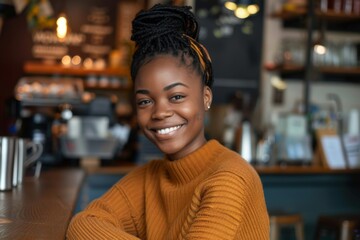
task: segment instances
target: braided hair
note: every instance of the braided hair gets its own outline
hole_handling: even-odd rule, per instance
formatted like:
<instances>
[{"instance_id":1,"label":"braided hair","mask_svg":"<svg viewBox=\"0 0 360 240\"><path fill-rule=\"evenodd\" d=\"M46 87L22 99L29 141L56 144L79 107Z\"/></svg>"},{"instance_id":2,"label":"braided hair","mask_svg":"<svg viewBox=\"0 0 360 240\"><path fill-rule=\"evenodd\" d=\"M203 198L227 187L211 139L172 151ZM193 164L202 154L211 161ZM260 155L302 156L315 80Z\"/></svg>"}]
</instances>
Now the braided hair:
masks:
<instances>
[{"instance_id":1,"label":"braided hair","mask_svg":"<svg viewBox=\"0 0 360 240\"><path fill-rule=\"evenodd\" d=\"M143 10L138 13L132 23L132 33L131 40L135 41L136 46L131 65L131 76L134 80L138 71L141 66L156 56L162 54L169 54L177 57L180 56L183 64L186 64L186 57L192 59L191 65L203 78L203 83L211 88L213 82L213 78L211 60L207 51L198 41L199 29L198 24L193 13L190 11L191 7L187 6L170 6L161 4L157 4L148 10Z\"/></svg>"}]
</instances>

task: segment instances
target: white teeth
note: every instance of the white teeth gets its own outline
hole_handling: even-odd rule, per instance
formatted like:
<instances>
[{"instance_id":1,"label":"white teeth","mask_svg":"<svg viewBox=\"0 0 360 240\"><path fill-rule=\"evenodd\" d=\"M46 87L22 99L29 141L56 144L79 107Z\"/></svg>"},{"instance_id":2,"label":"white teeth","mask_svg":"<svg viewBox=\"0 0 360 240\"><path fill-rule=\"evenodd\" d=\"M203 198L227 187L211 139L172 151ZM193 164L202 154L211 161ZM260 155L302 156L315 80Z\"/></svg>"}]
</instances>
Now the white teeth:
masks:
<instances>
[{"instance_id":1,"label":"white teeth","mask_svg":"<svg viewBox=\"0 0 360 240\"><path fill-rule=\"evenodd\" d=\"M157 130L157 133L160 134L169 134L169 133L174 131L180 128L182 126L180 125L177 126L168 128Z\"/></svg>"}]
</instances>

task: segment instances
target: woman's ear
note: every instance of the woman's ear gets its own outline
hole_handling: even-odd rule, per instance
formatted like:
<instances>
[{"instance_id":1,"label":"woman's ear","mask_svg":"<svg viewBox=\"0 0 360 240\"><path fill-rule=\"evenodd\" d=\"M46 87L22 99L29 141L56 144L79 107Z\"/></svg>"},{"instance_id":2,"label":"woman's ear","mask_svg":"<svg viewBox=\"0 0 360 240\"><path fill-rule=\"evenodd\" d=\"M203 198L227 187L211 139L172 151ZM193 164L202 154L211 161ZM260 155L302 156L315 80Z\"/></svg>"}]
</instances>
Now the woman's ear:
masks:
<instances>
[{"instance_id":1,"label":"woman's ear","mask_svg":"<svg viewBox=\"0 0 360 240\"><path fill-rule=\"evenodd\" d=\"M212 101L213 96L212 93L212 89L211 91L210 87L206 86L204 88L204 92L203 96L204 100L204 105L205 111L208 111L210 109Z\"/></svg>"}]
</instances>

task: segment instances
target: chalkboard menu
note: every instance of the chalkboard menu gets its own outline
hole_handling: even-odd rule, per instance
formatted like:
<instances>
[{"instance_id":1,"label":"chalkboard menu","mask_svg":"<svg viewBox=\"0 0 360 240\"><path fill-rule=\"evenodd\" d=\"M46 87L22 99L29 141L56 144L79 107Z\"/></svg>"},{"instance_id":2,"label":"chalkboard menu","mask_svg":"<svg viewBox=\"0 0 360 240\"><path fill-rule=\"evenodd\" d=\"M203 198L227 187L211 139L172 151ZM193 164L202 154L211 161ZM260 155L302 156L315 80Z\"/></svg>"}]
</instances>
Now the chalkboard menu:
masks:
<instances>
[{"instance_id":1,"label":"chalkboard menu","mask_svg":"<svg viewBox=\"0 0 360 240\"><path fill-rule=\"evenodd\" d=\"M113 0L70 0L64 1L58 0L54 0L50 2L54 12L55 19L59 14L64 13L68 21L69 30L65 39L59 40L54 29L38 29L33 31L32 36L32 54L34 59L52 59L57 60L66 55L73 56L78 55L83 59L89 57L94 59L101 58L107 61L110 51L114 48L115 42L115 33L117 10L117 2Z\"/></svg>"},{"instance_id":2,"label":"chalkboard menu","mask_svg":"<svg viewBox=\"0 0 360 240\"><path fill-rule=\"evenodd\" d=\"M248 92L256 97L259 88L261 65L263 26L263 5L262 1L257 1L260 7L260 11L256 14L251 16L247 19L243 20L238 19L223 6L223 1L213 0L196 0L195 11L201 27L200 36L200 40L207 48L212 58L215 80L214 84L215 90L215 101L221 102L225 102L235 94L233 93L240 90Z\"/></svg>"}]
</instances>

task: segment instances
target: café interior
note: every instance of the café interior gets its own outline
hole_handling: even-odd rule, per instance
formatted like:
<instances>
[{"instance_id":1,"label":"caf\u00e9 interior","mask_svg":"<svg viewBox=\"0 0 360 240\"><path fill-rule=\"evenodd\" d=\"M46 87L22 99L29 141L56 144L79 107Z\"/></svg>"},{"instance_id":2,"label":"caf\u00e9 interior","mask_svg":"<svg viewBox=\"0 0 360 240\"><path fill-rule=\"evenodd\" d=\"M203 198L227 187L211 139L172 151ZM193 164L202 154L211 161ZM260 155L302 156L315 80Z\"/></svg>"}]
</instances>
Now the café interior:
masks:
<instances>
[{"instance_id":1,"label":"caf\u00e9 interior","mask_svg":"<svg viewBox=\"0 0 360 240\"><path fill-rule=\"evenodd\" d=\"M201 26L199 38L211 55L215 78L213 103L205 118L205 132L208 139L215 139L239 154L254 167L261 179L270 220L270 240L290 239L303 240L337 239L342 240L360 240L360 0L175 0L162 3L191 6ZM134 47L131 37L131 22L137 12L161 1L154 0L38 0L22 1L0 0L0 140L1 163L0 168L0 239L64 239L67 227L72 216L83 209L93 200L99 197L131 170L161 156L161 152L138 130L133 102L132 81L129 68ZM16 160L10 163L10 149L6 144L11 141L24 149L22 166L15 166Z\"/></svg>"}]
</instances>

